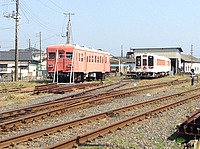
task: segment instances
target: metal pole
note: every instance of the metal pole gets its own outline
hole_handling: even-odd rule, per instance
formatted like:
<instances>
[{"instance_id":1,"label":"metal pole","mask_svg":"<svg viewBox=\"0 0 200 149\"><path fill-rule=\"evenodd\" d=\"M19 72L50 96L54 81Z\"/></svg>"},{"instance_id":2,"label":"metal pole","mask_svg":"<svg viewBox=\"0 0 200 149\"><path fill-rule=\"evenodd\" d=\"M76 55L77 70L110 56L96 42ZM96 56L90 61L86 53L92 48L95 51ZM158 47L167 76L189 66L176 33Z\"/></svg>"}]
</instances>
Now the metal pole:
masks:
<instances>
[{"instance_id":1,"label":"metal pole","mask_svg":"<svg viewBox=\"0 0 200 149\"><path fill-rule=\"evenodd\" d=\"M73 50L72 59L71 67L70 74L70 82L69 83L71 84L73 80L73 84L74 82L74 78L72 81L72 73L74 72L73 67L74 63L73 65L74 61L74 52Z\"/></svg>"},{"instance_id":2,"label":"metal pole","mask_svg":"<svg viewBox=\"0 0 200 149\"><path fill-rule=\"evenodd\" d=\"M19 0L16 0L16 15L15 20L16 18L15 25L15 81L18 81L18 59L19 55L17 54L19 54L18 49L18 34L19 20Z\"/></svg>"},{"instance_id":3,"label":"metal pole","mask_svg":"<svg viewBox=\"0 0 200 149\"><path fill-rule=\"evenodd\" d=\"M41 52L42 48L42 42L41 44L42 35L40 31L40 71L42 68L42 50Z\"/></svg>"},{"instance_id":4,"label":"metal pole","mask_svg":"<svg viewBox=\"0 0 200 149\"><path fill-rule=\"evenodd\" d=\"M192 63L193 59L193 45L191 45L191 68L189 69L192 69L192 65L193 61Z\"/></svg>"}]
</instances>

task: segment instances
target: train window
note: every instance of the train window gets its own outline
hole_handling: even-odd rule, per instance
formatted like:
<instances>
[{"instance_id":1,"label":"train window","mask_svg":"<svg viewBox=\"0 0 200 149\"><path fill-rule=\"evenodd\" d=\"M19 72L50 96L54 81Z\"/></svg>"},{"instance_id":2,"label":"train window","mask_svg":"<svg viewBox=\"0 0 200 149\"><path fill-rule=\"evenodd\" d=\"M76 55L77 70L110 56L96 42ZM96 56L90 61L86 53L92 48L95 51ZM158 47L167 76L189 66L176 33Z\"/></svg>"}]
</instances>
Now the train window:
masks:
<instances>
[{"instance_id":1,"label":"train window","mask_svg":"<svg viewBox=\"0 0 200 149\"><path fill-rule=\"evenodd\" d=\"M91 56L89 54L89 62L91 62Z\"/></svg>"},{"instance_id":2,"label":"train window","mask_svg":"<svg viewBox=\"0 0 200 149\"><path fill-rule=\"evenodd\" d=\"M141 66L141 56L137 56L136 59L136 66Z\"/></svg>"},{"instance_id":3,"label":"train window","mask_svg":"<svg viewBox=\"0 0 200 149\"><path fill-rule=\"evenodd\" d=\"M63 57L63 53L59 53L59 58L62 58Z\"/></svg>"},{"instance_id":4,"label":"train window","mask_svg":"<svg viewBox=\"0 0 200 149\"><path fill-rule=\"evenodd\" d=\"M94 60L92 55L92 57L92 63Z\"/></svg>"},{"instance_id":5,"label":"train window","mask_svg":"<svg viewBox=\"0 0 200 149\"><path fill-rule=\"evenodd\" d=\"M148 66L153 66L154 62L153 56L148 56Z\"/></svg>"},{"instance_id":6,"label":"train window","mask_svg":"<svg viewBox=\"0 0 200 149\"><path fill-rule=\"evenodd\" d=\"M95 64L97 60L96 57L95 55L95 57Z\"/></svg>"},{"instance_id":7,"label":"train window","mask_svg":"<svg viewBox=\"0 0 200 149\"><path fill-rule=\"evenodd\" d=\"M78 61L78 51L76 54L76 61Z\"/></svg>"},{"instance_id":8,"label":"train window","mask_svg":"<svg viewBox=\"0 0 200 149\"><path fill-rule=\"evenodd\" d=\"M49 59L55 59L55 53L54 52L50 52L49 55Z\"/></svg>"},{"instance_id":9,"label":"train window","mask_svg":"<svg viewBox=\"0 0 200 149\"><path fill-rule=\"evenodd\" d=\"M81 62L83 62L83 53L81 53Z\"/></svg>"},{"instance_id":10,"label":"train window","mask_svg":"<svg viewBox=\"0 0 200 149\"><path fill-rule=\"evenodd\" d=\"M71 52L66 52L66 59L72 59L73 53Z\"/></svg>"},{"instance_id":11,"label":"train window","mask_svg":"<svg viewBox=\"0 0 200 149\"><path fill-rule=\"evenodd\" d=\"M143 59L143 66L147 66L147 59Z\"/></svg>"},{"instance_id":12,"label":"train window","mask_svg":"<svg viewBox=\"0 0 200 149\"><path fill-rule=\"evenodd\" d=\"M81 60L81 56L79 52L79 62Z\"/></svg>"}]
</instances>

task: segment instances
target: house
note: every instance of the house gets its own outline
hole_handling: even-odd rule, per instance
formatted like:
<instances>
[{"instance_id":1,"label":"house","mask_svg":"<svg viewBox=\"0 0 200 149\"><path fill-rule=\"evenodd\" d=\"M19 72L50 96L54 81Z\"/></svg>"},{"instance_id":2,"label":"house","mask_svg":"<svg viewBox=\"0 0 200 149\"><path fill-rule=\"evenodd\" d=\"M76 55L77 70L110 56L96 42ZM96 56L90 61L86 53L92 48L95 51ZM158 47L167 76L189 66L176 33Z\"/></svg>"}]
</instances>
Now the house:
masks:
<instances>
[{"instance_id":1,"label":"house","mask_svg":"<svg viewBox=\"0 0 200 149\"><path fill-rule=\"evenodd\" d=\"M188 73L192 70L190 69L194 69L195 74L200 74L200 59L193 56L192 55L182 54L181 57L181 71L185 73Z\"/></svg>"},{"instance_id":2,"label":"house","mask_svg":"<svg viewBox=\"0 0 200 149\"><path fill-rule=\"evenodd\" d=\"M19 80L29 79L29 80L37 77L38 75L39 77L39 73L42 68L46 70L46 67L41 65L40 66L40 61L38 61L35 55L38 51L38 50L36 51L28 49L19 49L18 66L18 76ZM8 51L0 51L0 79L5 79L9 81L13 80L15 71L15 50L12 49ZM46 60L42 59L43 60L42 62Z\"/></svg>"}]
</instances>

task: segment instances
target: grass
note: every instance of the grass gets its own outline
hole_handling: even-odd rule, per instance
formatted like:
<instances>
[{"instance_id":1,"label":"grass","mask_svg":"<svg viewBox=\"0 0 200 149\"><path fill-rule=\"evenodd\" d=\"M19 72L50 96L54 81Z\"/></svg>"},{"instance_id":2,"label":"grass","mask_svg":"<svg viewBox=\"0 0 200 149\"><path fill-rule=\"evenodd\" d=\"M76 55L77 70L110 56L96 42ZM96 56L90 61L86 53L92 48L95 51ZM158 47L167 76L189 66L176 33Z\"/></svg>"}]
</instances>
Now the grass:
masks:
<instances>
[{"instance_id":1,"label":"grass","mask_svg":"<svg viewBox=\"0 0 200 149\"><path fill-rule=\"evenodd\" d=\"M185 139L181 137L178 137L175 139L176 143L181 143L181 144L185 142L186 140Z\"/></svg>"}]
</instances>

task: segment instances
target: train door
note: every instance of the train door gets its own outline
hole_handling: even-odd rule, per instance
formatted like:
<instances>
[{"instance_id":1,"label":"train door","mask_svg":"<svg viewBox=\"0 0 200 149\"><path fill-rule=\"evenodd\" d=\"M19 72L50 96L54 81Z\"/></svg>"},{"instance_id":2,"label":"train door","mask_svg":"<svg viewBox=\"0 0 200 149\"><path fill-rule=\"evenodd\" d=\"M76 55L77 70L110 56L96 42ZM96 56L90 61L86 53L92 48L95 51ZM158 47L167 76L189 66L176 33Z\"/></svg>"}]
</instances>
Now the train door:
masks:
<instances>
[{"instance_id":1,"label":"train door","mask_svg":"<svg viewBox=\"0 0 200 149\"><path fill-rule=\"evenodd\" d=\"M103 68L103 72L105 72L105 66L106 68L105 60L106 58L104 54L102 58Z\"/></svg>"},{"instance_id":2,"label":"train door","mask_svg":"<svg viewBox=\"0 0 200 149\"><path fill-rule=\"evenodd\" d=\"M87 73L87 61L88 61L86 52L84 52L84 63L83 61L84 65L84 72Z\"/></svg>"},{"instance_id":3,"label":"train door","mask_svg":"<svg viewBox=\"0 0 200 149\"><path fill-rule=\"evenodd\" d=\"M58 68L58 72L60 70L65 70L65 55L64 50L58 50L58 60L57 64Z\"/></svg>"},{"instance_id":4,"label":"train door","mask_svg":"<svg viewBox=\"0 0 200 149\"><path fill-rule=\"evenodd\" d=\"M149 55L148 58L148 64L149 68L153 68L154 64L154 57Z\"/></svg>"}]
</instances>

